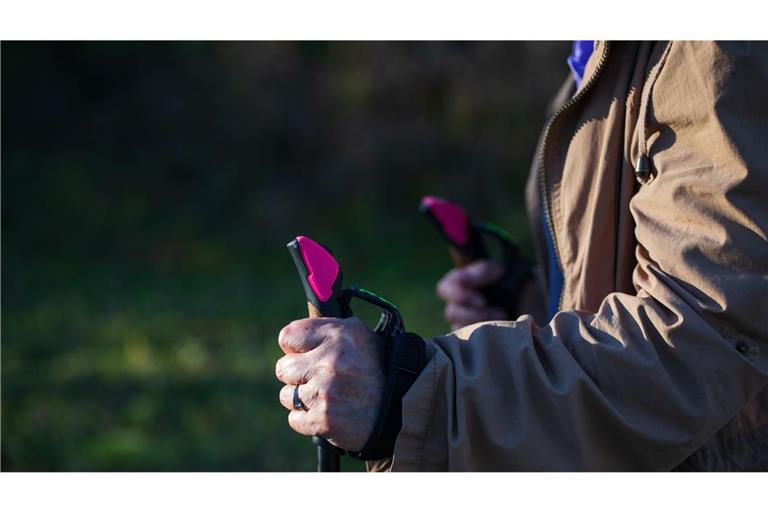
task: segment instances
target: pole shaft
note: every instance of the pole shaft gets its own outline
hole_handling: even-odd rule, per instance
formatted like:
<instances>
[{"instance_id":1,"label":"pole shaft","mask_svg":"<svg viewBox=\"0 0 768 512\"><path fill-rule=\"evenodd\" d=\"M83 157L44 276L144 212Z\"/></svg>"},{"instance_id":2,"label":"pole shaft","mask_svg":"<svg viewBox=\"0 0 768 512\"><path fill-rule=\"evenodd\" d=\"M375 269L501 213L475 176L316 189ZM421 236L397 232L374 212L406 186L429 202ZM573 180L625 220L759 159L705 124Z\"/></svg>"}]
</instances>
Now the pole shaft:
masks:
<instances>
[{"instance_id":1,"label":"pole shaft","mask_svg":"<svg viewBox=\"0 0 768 512\"><path fill-rule=\"evenodd\" d=\"M317 458L318 462L317 469L318 472L340 472L340 457L338 452L324 439L316 436L313 440L317 447Z\"/></svg>"}]
</instances>

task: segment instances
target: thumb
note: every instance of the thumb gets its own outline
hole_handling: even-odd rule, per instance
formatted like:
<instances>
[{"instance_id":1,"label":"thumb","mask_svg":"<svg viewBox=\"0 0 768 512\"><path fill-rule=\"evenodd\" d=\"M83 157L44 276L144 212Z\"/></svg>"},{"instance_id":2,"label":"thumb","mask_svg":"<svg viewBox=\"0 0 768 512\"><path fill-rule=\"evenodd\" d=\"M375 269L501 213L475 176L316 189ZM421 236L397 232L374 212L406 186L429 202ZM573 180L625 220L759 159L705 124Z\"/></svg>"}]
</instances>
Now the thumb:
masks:
<instances>
[{"instance_id":1,"label":"thumb","mask_svg":"<svg viewBox=\"0 0 768 512\"><path fill-rule=\"evenodd\" d=\"M503 275L505 270L504 266L497 262L490 260L479 260L471 263L462 268L459 275L459 279L463 285L473 288L481 288L489 285L496 281Z\"/></svg>"}]
</instances>

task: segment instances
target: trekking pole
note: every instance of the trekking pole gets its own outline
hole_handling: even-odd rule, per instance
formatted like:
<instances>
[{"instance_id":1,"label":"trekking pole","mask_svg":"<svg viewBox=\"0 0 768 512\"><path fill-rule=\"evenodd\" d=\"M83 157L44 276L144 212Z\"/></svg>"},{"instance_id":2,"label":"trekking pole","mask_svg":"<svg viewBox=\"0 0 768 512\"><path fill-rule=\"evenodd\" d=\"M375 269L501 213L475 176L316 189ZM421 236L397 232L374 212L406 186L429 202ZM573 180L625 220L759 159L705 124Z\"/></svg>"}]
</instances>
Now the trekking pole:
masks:
<instances>
[{"instance_id":1,"label":"trekking pole","mask_svg":"<svg viewBox=\"0 0 768 512\"><path fill-rule=\"evenodd\" d=\"M519 252L509 233L493 223L473 221L464 209L457 204L436 196L426 196L420 202L419 211L427 216L448 243L450 255L456 267L462 267L477 260L490 258L490 252L485 242L486 236L494 239L501 247L502 264L506 267L507 271L499 280L483 289L483 293L490 304L502 307L511 313L514 313L516 302L515 294L510 290L516 290L522 282L530 276L531 269L530 264Z\"/></svg>"},{"instance_id":2,"label":"trekking pole","mask_svg":"<svg viewBox=\"0 0 768 512\"><path fill-rule=\"evenodd\" d=\"M286 245L296 266L306 295L309 318L327 317L346 318L354 315L349 304L353 297L377 306L382 312L374 331L386 342L405 331L399 310L391 303L366 290L352 287L342 290L343 275L340 266L327 248L305 236L298 236ZM332 445L326 439L314 435L313 442L317 447L317 471L322 472L340 472L340 455L347 453Z\"/></svg>"}]
</instances>

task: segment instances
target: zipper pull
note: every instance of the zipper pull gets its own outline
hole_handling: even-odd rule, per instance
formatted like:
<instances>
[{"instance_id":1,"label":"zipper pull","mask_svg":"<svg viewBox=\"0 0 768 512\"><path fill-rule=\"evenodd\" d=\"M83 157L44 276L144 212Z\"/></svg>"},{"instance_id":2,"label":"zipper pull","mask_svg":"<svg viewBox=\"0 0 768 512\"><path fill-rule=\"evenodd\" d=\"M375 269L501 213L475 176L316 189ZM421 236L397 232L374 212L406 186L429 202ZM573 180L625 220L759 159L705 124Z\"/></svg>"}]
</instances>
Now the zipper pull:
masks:
<instances>
[{"instance_id":1,"label":"zipper pull","mask_svg":"<svg viewBox=\"0 0 768 512\"><path fill-rule=\"evenodd\" d=\"M649 183L653 180L653 174L651 165L650 160L647 155L641 154L638 161L634 171L635 176L637 180L641 185L645 185Z\"/></svg>"}]
</instances>

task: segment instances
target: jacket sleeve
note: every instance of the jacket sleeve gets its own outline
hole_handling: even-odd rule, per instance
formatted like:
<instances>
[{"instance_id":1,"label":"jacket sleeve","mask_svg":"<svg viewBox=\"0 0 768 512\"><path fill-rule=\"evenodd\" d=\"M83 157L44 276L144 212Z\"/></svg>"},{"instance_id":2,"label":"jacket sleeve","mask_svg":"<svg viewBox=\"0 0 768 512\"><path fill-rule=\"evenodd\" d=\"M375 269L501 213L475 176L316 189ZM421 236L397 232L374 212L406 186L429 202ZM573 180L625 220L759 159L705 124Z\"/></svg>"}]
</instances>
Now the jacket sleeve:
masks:
<instances>
[{"instance_id":1,"label":"jacket sleeve","mask_svg":"<svg viewBox=\"0 0 768 512\"><path fill-rule=\"evenodd\" d=\"M668 470L680 463L738 413L768 382L768 109L766 44L731 46L697 43L673 43L654 87L648 114L649 153L656 176L633 197L630 207L636 223L637 265L633 273L636 295L613 293L604 298L597 312L560 311L546 326L537 326L529 315L515 321L480 323L428 341L429 363L403 400L403 424L393 456L393 470Z\"/></svg>"}]
</instances>

